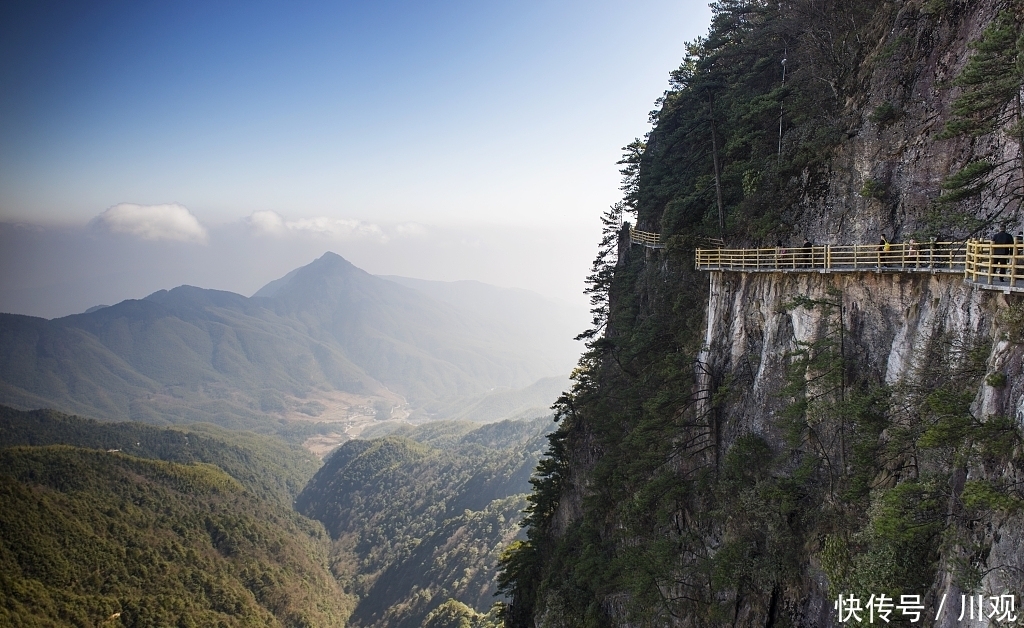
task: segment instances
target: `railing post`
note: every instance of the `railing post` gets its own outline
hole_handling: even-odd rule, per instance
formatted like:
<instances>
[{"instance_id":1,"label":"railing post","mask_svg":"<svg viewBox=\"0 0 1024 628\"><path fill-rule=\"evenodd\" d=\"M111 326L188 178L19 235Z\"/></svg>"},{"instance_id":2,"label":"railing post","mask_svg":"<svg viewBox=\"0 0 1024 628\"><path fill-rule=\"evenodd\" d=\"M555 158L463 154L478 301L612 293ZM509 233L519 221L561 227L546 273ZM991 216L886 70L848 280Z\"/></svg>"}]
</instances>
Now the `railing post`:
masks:
<instances>
[{"instance_id":1,"label":"railing post","mask_svg":"<svg viewBox=\"0 0 1024 628\"><path fill-rule=\"evenodd\" d=\"M990 242L988 246L989 272L989 284L992 285L996 281L998 273L998 266L995 254L995 249Z\"/></svg>"},{"instance_id":2,"label":"railing post","mask_svg":"<svg viewBox=\"0 0 1024 628\"><path fill-rule=\"evenodd\" d=\"M971 280L970 270L971 248L971 244L969 240L965 246L964 269L964 276L965 280Z\"/></svg>"},{"instance_id":3,"label":"railing post","mask_svg":"<svg viewBox=\"0 0 1024 628\"><path fill-rule=\"evenodd\" d=\"M992 284L993 276L993 262L992 249L991 245L986 245L987 255L987 284L990 285Z\"/></svg>"},{"instance_id":4,"label":"railing post","mask_svg":"<svg viewBox=\"0 0 1024 628\"><path fill-rule=\"evenodd\" d=\"M1011 246L1011 255L1008 261L1010 265L1009 272L1008 287L1015 287L1016 279L1016 271L1017 261L1018 245L1016 239Z\"/></svg>"},{"instance_id":5,"label":"railing post","mask_svg":"<svg viewBox=\"0 0 1024 628\"><path fill-rule=\"evenodd\" d=\"M970 244L970 254L971 282L978 283L978 249L976 241L972 240ZM965 256L965 267L966 265L966 254Z\"/></svg>"},{"instance_id":6,"label":"railing post","mask_svg":"<svg viewBox=\"0 0 1024 628\"><path fill-rule=\"evenodd\" d=\"M975 240L972 247L972 277L974 282L979 284L979 273L981 272L980 261L981 252Z\"/></svg>"},{"instance_id":7,"label":"railing post","mask_svg":"<svg viewBox=\"0 0 1024 628\"><path fill-rule=\"evenodd\" d=\"M974 240L969 240L965 253L965 275L967 275L972 283L977 283L977 248Z\"/></svg>"}]
</instances>

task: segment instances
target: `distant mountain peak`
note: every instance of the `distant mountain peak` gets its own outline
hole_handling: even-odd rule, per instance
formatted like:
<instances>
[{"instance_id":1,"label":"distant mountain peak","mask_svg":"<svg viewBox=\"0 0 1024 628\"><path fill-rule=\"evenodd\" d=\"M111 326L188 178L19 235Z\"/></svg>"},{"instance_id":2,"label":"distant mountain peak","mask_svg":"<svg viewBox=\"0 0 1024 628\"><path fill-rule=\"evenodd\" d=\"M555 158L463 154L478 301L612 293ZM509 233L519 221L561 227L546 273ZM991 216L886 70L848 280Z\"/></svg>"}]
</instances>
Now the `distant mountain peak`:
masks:
<instances>
[{"instance_id":1,"label":"distant mountain peak","mask_svg":"<svg viewBox=\"0 0 1024 628\"><path fill-rule=\"evenodd\" d=\"M306 268L329 267L349 267L356 268L353 264L340 255L331 251L327 251L323 255L304 266L299 269Z\"/></svg>"},{"instance_id":2,"label":"distant mountain peak","mask_svg":"<svg viewBox=\"0 0 1024 628\"><path fill-rule=\"evenodd\" d=\"M366 273L338 254L328 250L320 257L308 264L293 270L282 277L269 282L252 295L253 297L276 298L291 285L297 277L307 278L335 274L348 275L356 272Z\"/></svg>"},{"instance_id":3,"label":"distant mountain peak","mask_svg":"<svg viewBox=\"0 0 1024 628\"><path fill-rule=\"evenodd\" d=\"M327 251L319 258L314 261L318 262L326 260L334 260L341 261L351 266L351 263L347 260L338 254L331 251Z\"/></svg>"}]
</instances>

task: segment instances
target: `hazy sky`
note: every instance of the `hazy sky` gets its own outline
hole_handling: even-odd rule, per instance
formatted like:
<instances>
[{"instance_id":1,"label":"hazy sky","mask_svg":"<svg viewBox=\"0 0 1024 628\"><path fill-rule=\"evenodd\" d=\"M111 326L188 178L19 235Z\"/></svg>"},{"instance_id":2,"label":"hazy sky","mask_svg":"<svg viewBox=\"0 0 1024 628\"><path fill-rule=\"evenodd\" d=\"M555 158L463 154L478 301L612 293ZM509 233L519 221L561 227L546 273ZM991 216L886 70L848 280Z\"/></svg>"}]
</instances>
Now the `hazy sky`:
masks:
<instances>
[{"instance_id":1,"label":"hazy sky","mask_svg":"<svg viewBox=\"0 0 1024 628\"><path fill-rule=\"evenodd\" d=\"M370 271L440 279L470 278L529 288L577 301L597 238L599 214L618 198L620 148L648 130L647 115L684 53L684 43L705 32L711 15L705 0L564 1L310 2L22 2L14 0L0 6L0 222L6 223L1 241L16 244L23 258L0 252L0 309L50 316L76 311L77 302L40 311L10 295L70 282L103 257L122 278L108 285L112 298L140 297L139 291L162 287L150 267L164 268L159 280L248 292L330 248ZM479 246L441 252L474 238ZM202 258L209 277L192 268ZM79 257L61 258L70 247Z\"/></svg>"}]
</instances>

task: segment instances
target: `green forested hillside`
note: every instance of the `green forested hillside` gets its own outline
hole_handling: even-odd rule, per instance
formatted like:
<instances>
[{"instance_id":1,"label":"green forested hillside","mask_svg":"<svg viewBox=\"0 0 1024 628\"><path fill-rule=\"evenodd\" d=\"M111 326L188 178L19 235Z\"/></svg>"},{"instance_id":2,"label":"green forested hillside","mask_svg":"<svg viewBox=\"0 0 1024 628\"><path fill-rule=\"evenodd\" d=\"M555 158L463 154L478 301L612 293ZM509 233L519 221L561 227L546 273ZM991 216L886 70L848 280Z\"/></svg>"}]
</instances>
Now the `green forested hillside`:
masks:
<instances>
[{"instance_id":1,"label":"green forested hillside","mask_svg":"<svg viewBox=\"0 0 1024 628\"><path fill-rule=\"evenodd\" d=\"M0 624L14 626L86 626L109 625L144 626L343 626L351 604L326 568L327 538L322 527L272 502L262 500L211 463L181 464L140 458L125 454L57 445L41 447L9 447L0 449L0 616Z\"/></svg>"},{"instance_id":2,"label":"green forested hillside","mask_svg":"<svg viewBox=\"0 0 1024 628\"><path fill-rule=\"evenodd\" d=\"M0 405L0 447L23 445L39 446L61 444L93 449L112 450L140 458L150 458L179 463L207 463L215 465L235 479L255 496L273 501L287 508L320 466L320 461L306 450L274 438L249 433L228 431L211 425L192 425L180 428L161 428L139 423L105 423L48 410L21 411Z\"/></svg>"},{"instance_id":3,"label":"green forested hillside","mask_svg":"<svg viewBox=\"0 0 1024 628\"><path fill-rule=\"evenodd\" d=\"M550 418L482 425L470 422L437 422L405 427L384 438L346 443L313 475L319 462L306 451L273 438L202 425L162 428L136 423L104 423L48 411L23 412L0 406L0 625L97 625L119 612L120 626L194 625L377 626L493 626L496 567L501 550L517 535L530 475L538 461Z\"/></svg>"},{"instance_id":4,"label":"green forested hillside","mask_svg":"<svg viewBox=\"0 0 1024 628\"><path fill-rule=\"evenodd\" d=\"M335 541L332 567L347 589L359 597L351 622L360 626L413 627L423 625L428 615L451 598L477 611L454 615L479 624L494 600L497 559L502 548L516 535L530 477L539 456L550 419L482 425L467 423L436 422L370 441L357 440L346 443L331 456L296 501L297 510L323 523ZM433 621L439 626L443 614L435 614Z\"/></svg>"}]
</instances>

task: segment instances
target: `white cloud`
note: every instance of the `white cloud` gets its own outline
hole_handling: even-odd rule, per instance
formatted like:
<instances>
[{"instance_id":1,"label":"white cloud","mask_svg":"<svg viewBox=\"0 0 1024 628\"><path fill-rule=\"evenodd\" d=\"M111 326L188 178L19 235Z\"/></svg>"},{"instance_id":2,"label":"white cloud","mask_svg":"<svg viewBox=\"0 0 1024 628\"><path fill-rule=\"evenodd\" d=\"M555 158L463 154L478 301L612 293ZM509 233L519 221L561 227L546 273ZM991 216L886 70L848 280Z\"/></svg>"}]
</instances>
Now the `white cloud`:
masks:
<instances>
[{"instance_id":1,"label":"white cloud","mask_svg":"<svg viewBox=\"0 0 1024 628\"><path fill-rule=\"evenodd\" d=\"M427 227L419 223L411 222L396 224L394 230L398 236L418 238L428 237L429 231Z\"/></svg>"},{"instance_id":2,"label":"white cloud","mask_svg":"<svg viewBox=\"0 0 1024 628\"><path fill-rule=\"evenodd\" d=\"M275 212L271 211L257 211L249 216L248 221L256 231L263 233L276 234L280 234L287 231L283 218Z\"/></svg>"},{"instance_id":3,"label":"white cloud","mask_svg":"<svg viewBox=\"0 0 1024 628\"><path fill-rule=\"evenodd\" d=\"M129 203L122 203L109 208L94 219L94 224L98 224L115 233L125 233L150 240L167 240L205 242L208 236L207 231L194 215L185 207L177 203L156 205L141 205Z\"/></svg>"},{"instance_id":4,"label":"white cloud","mask_svg":"<svg viewBox=\"0 0 1024 628\"><path fill-rule=\"evenodd\" d=\"M370 239L386 242L392 237L379 225L354 219L322 217L302 218L295 220L286 220L274 211L257 211L250 215L246 221L258 232L271 235L300 234L319 236L337 240ZM402 234L403 230L399 228L398 233Z\"/></svg>"}]
</instances>

